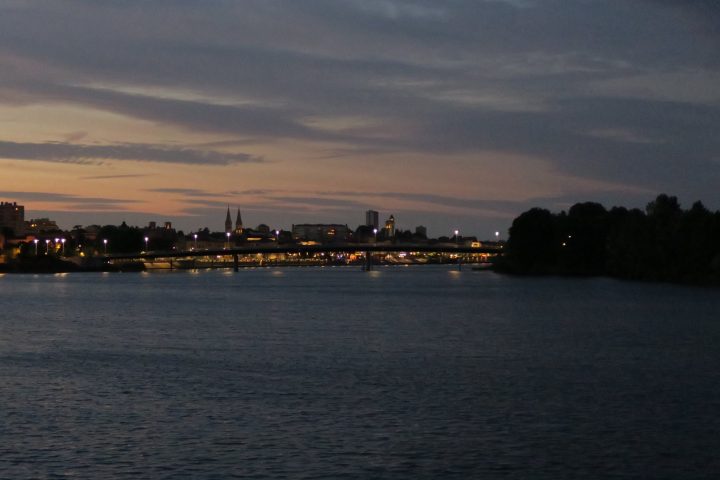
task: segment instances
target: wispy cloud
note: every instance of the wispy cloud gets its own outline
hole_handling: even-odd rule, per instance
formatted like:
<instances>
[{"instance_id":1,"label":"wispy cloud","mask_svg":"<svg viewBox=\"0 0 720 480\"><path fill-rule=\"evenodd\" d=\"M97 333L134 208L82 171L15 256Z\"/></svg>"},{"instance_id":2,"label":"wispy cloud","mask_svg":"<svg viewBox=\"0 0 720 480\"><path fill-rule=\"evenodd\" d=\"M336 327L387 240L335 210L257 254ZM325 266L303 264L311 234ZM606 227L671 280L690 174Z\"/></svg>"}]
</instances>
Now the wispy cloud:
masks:
<instances>
[{"instance_id":1,"label":"wispy cloud","mask_svg":"<svg viewBox=\"0 0 720 480\"><path fill-rule=\"evenodd\" d=\"M225 153L214 151L205 151L156 145L138 144L92 145L83 145L59 142L31 143L22 143L7 141L0 141L0 158L65 163L90 164L100 164L106 161L127 161L206 165L210 166L252 162L261 162L263 158L243 153Z\"/></svg>"},{"instance_id":2,"label":"wispy cloud","mask_svg":"<svg viewBox=\"0 0 720 480\"><path fill-rule=\"evenodd\" d=\"M146 189L147 192L160 193L176 194L184 196L193 197L198 197L217 196L218 194L204 190L188 188L153 188L149 189Z\"/></svg>"},{"instance_id":3,"label":"wispy cloud","mask_svg":"<svg viewBox=\"0 0 720 480\"><path fill-rule=\"evenodd\" d=\"M136 178L140 178L150 176L145 174L118 174L116 175L101 175L81 177L81 179L86 180L98 180L117 179Z\"/></svg>"},{"instance_id":4,"label":"wispy cloud","mask_svg":"<svg viewBox=\"0 0 720 480\"><path fill-rule=\"evenodd\" d=\"M21 201L48 202L55 202L65 204L72 203L78 205L100 204L105 205L114 205L116 208L121 205L129 204L140 203L138 200L126 199L118 199L103 197L86 197L70 194L41 192L35 191L0 191L0 197Z\"/></svg>"}]
</instances>

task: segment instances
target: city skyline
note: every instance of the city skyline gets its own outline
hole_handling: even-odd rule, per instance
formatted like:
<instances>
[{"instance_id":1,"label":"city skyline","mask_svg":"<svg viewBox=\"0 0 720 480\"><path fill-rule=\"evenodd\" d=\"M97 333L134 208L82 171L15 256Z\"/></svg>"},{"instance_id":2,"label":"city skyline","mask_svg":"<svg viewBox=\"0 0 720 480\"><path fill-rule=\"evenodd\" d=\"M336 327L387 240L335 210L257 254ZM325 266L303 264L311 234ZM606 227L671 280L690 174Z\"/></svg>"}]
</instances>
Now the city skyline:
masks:
<instances>
[{"instance_id":1,"label":"city skyline","mask_svg":"<svg viewBox=\"0 0 720 480\"><path fill-rule=\"evenodd\" d=\"M310 224L306 223L293 223L289 226L269 225L261 221L252 225L245 224L242 220L242 215L239 207L232 213L229 204L225 211L223 228L214 228L215 221L210 223L214 226L206 225L185 231L181 228L174 228L172 222L167 220L162 221L150 220L142 224L133 224L123 220L122 223L132 227L151 229L157 229L160 224L165 226L160 228L182 231L187 235L204 230L212 232L228 232L235 236L241 236L244 230L250 230L259 231L265 229L271 232L293 232L298 227L320 226L333 227L346 227L348 231L354 231L363 227L374 227L376 234L381 230L389 230L389 235L393 237L396 231L411 232L422 232L423 236L427 238L427 227L421 224L412 226L395 225L395 219L393 214L389 214L383 225L379 225L378 216L379 212L371 210L364 212L365 222L360 222L356 226L351 222L336 224L319 222ZM31 211L29 216L25 219L25 206L14 202L2 202L0 212L0 226L10 228L18 238L27 235L36 235L47 236L58 231L70 232L71 228L60 225L52 218L33 215ZM473 232L455 230L448 232L439 232L437 237L478 237ZM117 226L117 224L102 222L96 223L77 224L73 225L72 230L90 227ZM500 231L487 236L487 240L500 240ZM38 226L42 228L49 228L49 230L37 230ZM12 212L12 217L5 213ZM235 219L233 223L233 214Z\"/></svg>"},{"instance_id":2,"label":"city skyline","mask_svg":"<svg viewBox=\"0 0 720 480\"><path fill-rule=\"evenodd\" d=\"M0 200L25 204L28 217L51 217L66 229L75 224L135 224L169 220L181 230L221 229L226 205L239 206L248 225L266 224L288 228L293 223L346 223L353 228L363 223L365 210L378 210L383 221L392 213L403 230L424 224L434 237L458 230L488 239L498 230L505 235L512 219L534 205L557 211L583 200L642 208L659 193L676 194L685 208L698 199L714 210L720 208L720 144L715 133L720 125L720 74L717 55L720 6L712 1L685 2L670 0L556 2L536 0L456 1L448 2L379 0L192 2L116 2L10 0L0 5L0 170Z\"/></svg>"}]
</instances>

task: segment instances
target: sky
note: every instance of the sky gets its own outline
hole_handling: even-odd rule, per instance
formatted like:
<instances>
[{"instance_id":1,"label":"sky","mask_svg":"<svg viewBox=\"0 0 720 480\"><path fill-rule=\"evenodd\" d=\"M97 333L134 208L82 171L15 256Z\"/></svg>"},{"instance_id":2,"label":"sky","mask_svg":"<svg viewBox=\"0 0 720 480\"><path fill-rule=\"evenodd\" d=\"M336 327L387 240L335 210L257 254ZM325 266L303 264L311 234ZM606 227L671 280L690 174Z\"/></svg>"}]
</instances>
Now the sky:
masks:
<instances>
[{"instance_id":1,"label":"sky","mask_svg":"<svg viewBox=\"0 0 720 480\"><path fill-rule=\"evenodd\" d=\"M425 225L432 237L457 230L486 240L499 230L504 238L514 217L534 206L560 211L582 200L642 208L660 193L676 195L685 208L698 199L713 210L720 209L720 2L713 0L107 0L0 0L0 200L24 204L27 218L49 217L68 229L74 225L167 222L187 232L204 227L222 231L227 207L241 210L244 224L288 228L297 223L363 224L366 209L379 210L381 222L393 213L399 229Z\"/></svg>"}]
</instances>

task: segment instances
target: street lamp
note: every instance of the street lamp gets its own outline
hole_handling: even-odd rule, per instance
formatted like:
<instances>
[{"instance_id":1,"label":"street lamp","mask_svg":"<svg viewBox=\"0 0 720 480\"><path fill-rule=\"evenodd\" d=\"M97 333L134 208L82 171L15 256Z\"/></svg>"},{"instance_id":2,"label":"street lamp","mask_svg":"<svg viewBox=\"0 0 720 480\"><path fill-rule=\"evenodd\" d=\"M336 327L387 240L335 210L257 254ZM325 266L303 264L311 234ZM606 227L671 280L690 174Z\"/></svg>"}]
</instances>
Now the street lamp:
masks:
<instances>
[{"instance_id":1,"label":"street lamp","mask_svg":"<svg viewBox=\"0 0 720 480\"><path fill-rule=\"evenodd\" d=\"M277 229L275 231L276 241L279 245L279 235L280 231Z\"/></svg>"},{"instance_id":2,"label":"street lamp","mask_svg":"<svg viewBox=\"0 0 720 480\"><path fill-rule=\"evenodd\" d=\"M107 239L103 239L104 248L104 252L106 256L107 254L107 247L108 241Z\"/></svg>"},{"instance_id":3,"label":"street lamp","mask_svg":"<svg viewBox=\"0 0 720 480\"><path fill-rule=\"evenodd\" d=\"M62 256L65 256L65 247L66 239L64 238L61 239L62 249Z\"/></svg>"},{"instance_id":4,"label":"street lamp","mask_svg":"<svg viewBox=\"0 0 720 480\"><path fill-rule=\"evenodd\" d=\"M194 249L197 250L197 243L198 235L196 234L193 235L194 239Z\"/></svg>"},{"instance_id":5,"label":"street lamp","mask_svg":"<svg viewBox=\"0 0 720 480\"><path fill-rule=\"evenodd\" d=\"M455 228L454 232L456 244L456 248L459 247L460 243L459 234L459 230ZM460 253L458 253L457 256L458 270L461 270L462 266L462 258Z\"/></svg>"},{"instance_id":6,"label":"street lamp","mask_svg":"<svg viewBox=\"0 0 720 480\"><path fill-rule=\"evenodd\" d=\"M499 242L499 237L500 233L501 232L497 231L495 232L496 242L496 243Z\"/></svg>"},{"instance_id":7,"label":"street lamp","mask_svg":"<svg viewBox=\"0 0 720 480\"><path fill-rule=\"evenodd\" d=\"M230 239L231 233L229 232L226 233L227 239L227 249L231 248L230 247Z\"/></svg>"},{"instance_id":8,"label":"street lamp","mask_svg":"<svg viewBox=\"0 0 720 480\"><path fill-rule=\"evenodd\" d=\"M374 238L374 242L377 242L377 235L378 229L376 228L373 229Z\"/></svg>"},{"instance_id":9,"label":"street lamp","mask_svg":"<svg viewBox=\"0 0 720 480\"><path fill-rule=\"evenodd\" d=\"M145 251L148 251L148 247L149 237L145 236L147 237L144 237L145 245Z\"/></svg>"},{"instance_id":10,"label":"street lamp","mask_svg":"<svg viewBox=\"0 0 720 480\"><path fill-rule=\"evenodd\" d=\"M50 241L49 239L45 239L46 247L46 255L50 254L49 253L49 245Z\"/></svg>"},{"instance_id":11,"label":"street lamp","mask_svg":"<svg viewBox=\"0 0 720 480\"><path fill-rule=\"evenodd\" d=\"M34 239L35 249L35 255L38 256L38 244L39 240L38 239Z\"/></svg>"}]
</instances>

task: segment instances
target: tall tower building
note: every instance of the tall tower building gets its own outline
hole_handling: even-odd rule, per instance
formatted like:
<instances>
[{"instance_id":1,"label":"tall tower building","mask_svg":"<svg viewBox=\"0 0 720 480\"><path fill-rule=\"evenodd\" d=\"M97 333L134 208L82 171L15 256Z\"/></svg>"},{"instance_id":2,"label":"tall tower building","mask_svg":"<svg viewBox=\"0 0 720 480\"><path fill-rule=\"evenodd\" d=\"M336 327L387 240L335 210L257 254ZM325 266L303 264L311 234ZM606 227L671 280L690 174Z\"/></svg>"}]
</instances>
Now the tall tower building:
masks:
<instances>
[{"instance_id":1,"label":"tall tower building","mask_svg":"<svg viewBox=\"0 0 720 480\"><path fill-rule=\"evenodd\" d=\"M385 232L386 236L390 237L394 237L395 233L395 220L393 215L389 215L391 216L386 220L385 225Z\"/></svg>"},{"instance_id":2,"label":"tall tower building","mask_svg":"<svg viewBox=\"0 0 720 480\"><path fill-rule=\"evenodd\" d=\"M242 235L243 231L243 224L241 216L240 210L238 207L235 225L235 233L238 235Z\"/></svg>"},{"instance_id":3,"label":"tall tower building","mask_svg":"<svg viewBox=\"0 0 720 480\"><path fill-rule=\"evenodd\" d=\"M225 232L228 233L232 233L232 222L229 207L229 205L228 205L225 223Z\"/></svg>"},{"instance_id":4,"label":"tall tower building","mask_svg":"<svg viewBox=\"0 0 720 480\"><path fill-rule=\"evenodd\" d=\"M365 214L365 225L369 227L378 228L379 224L379 215L377 211L371 210L367 210Z\"/></svg>"}]
</instances>

